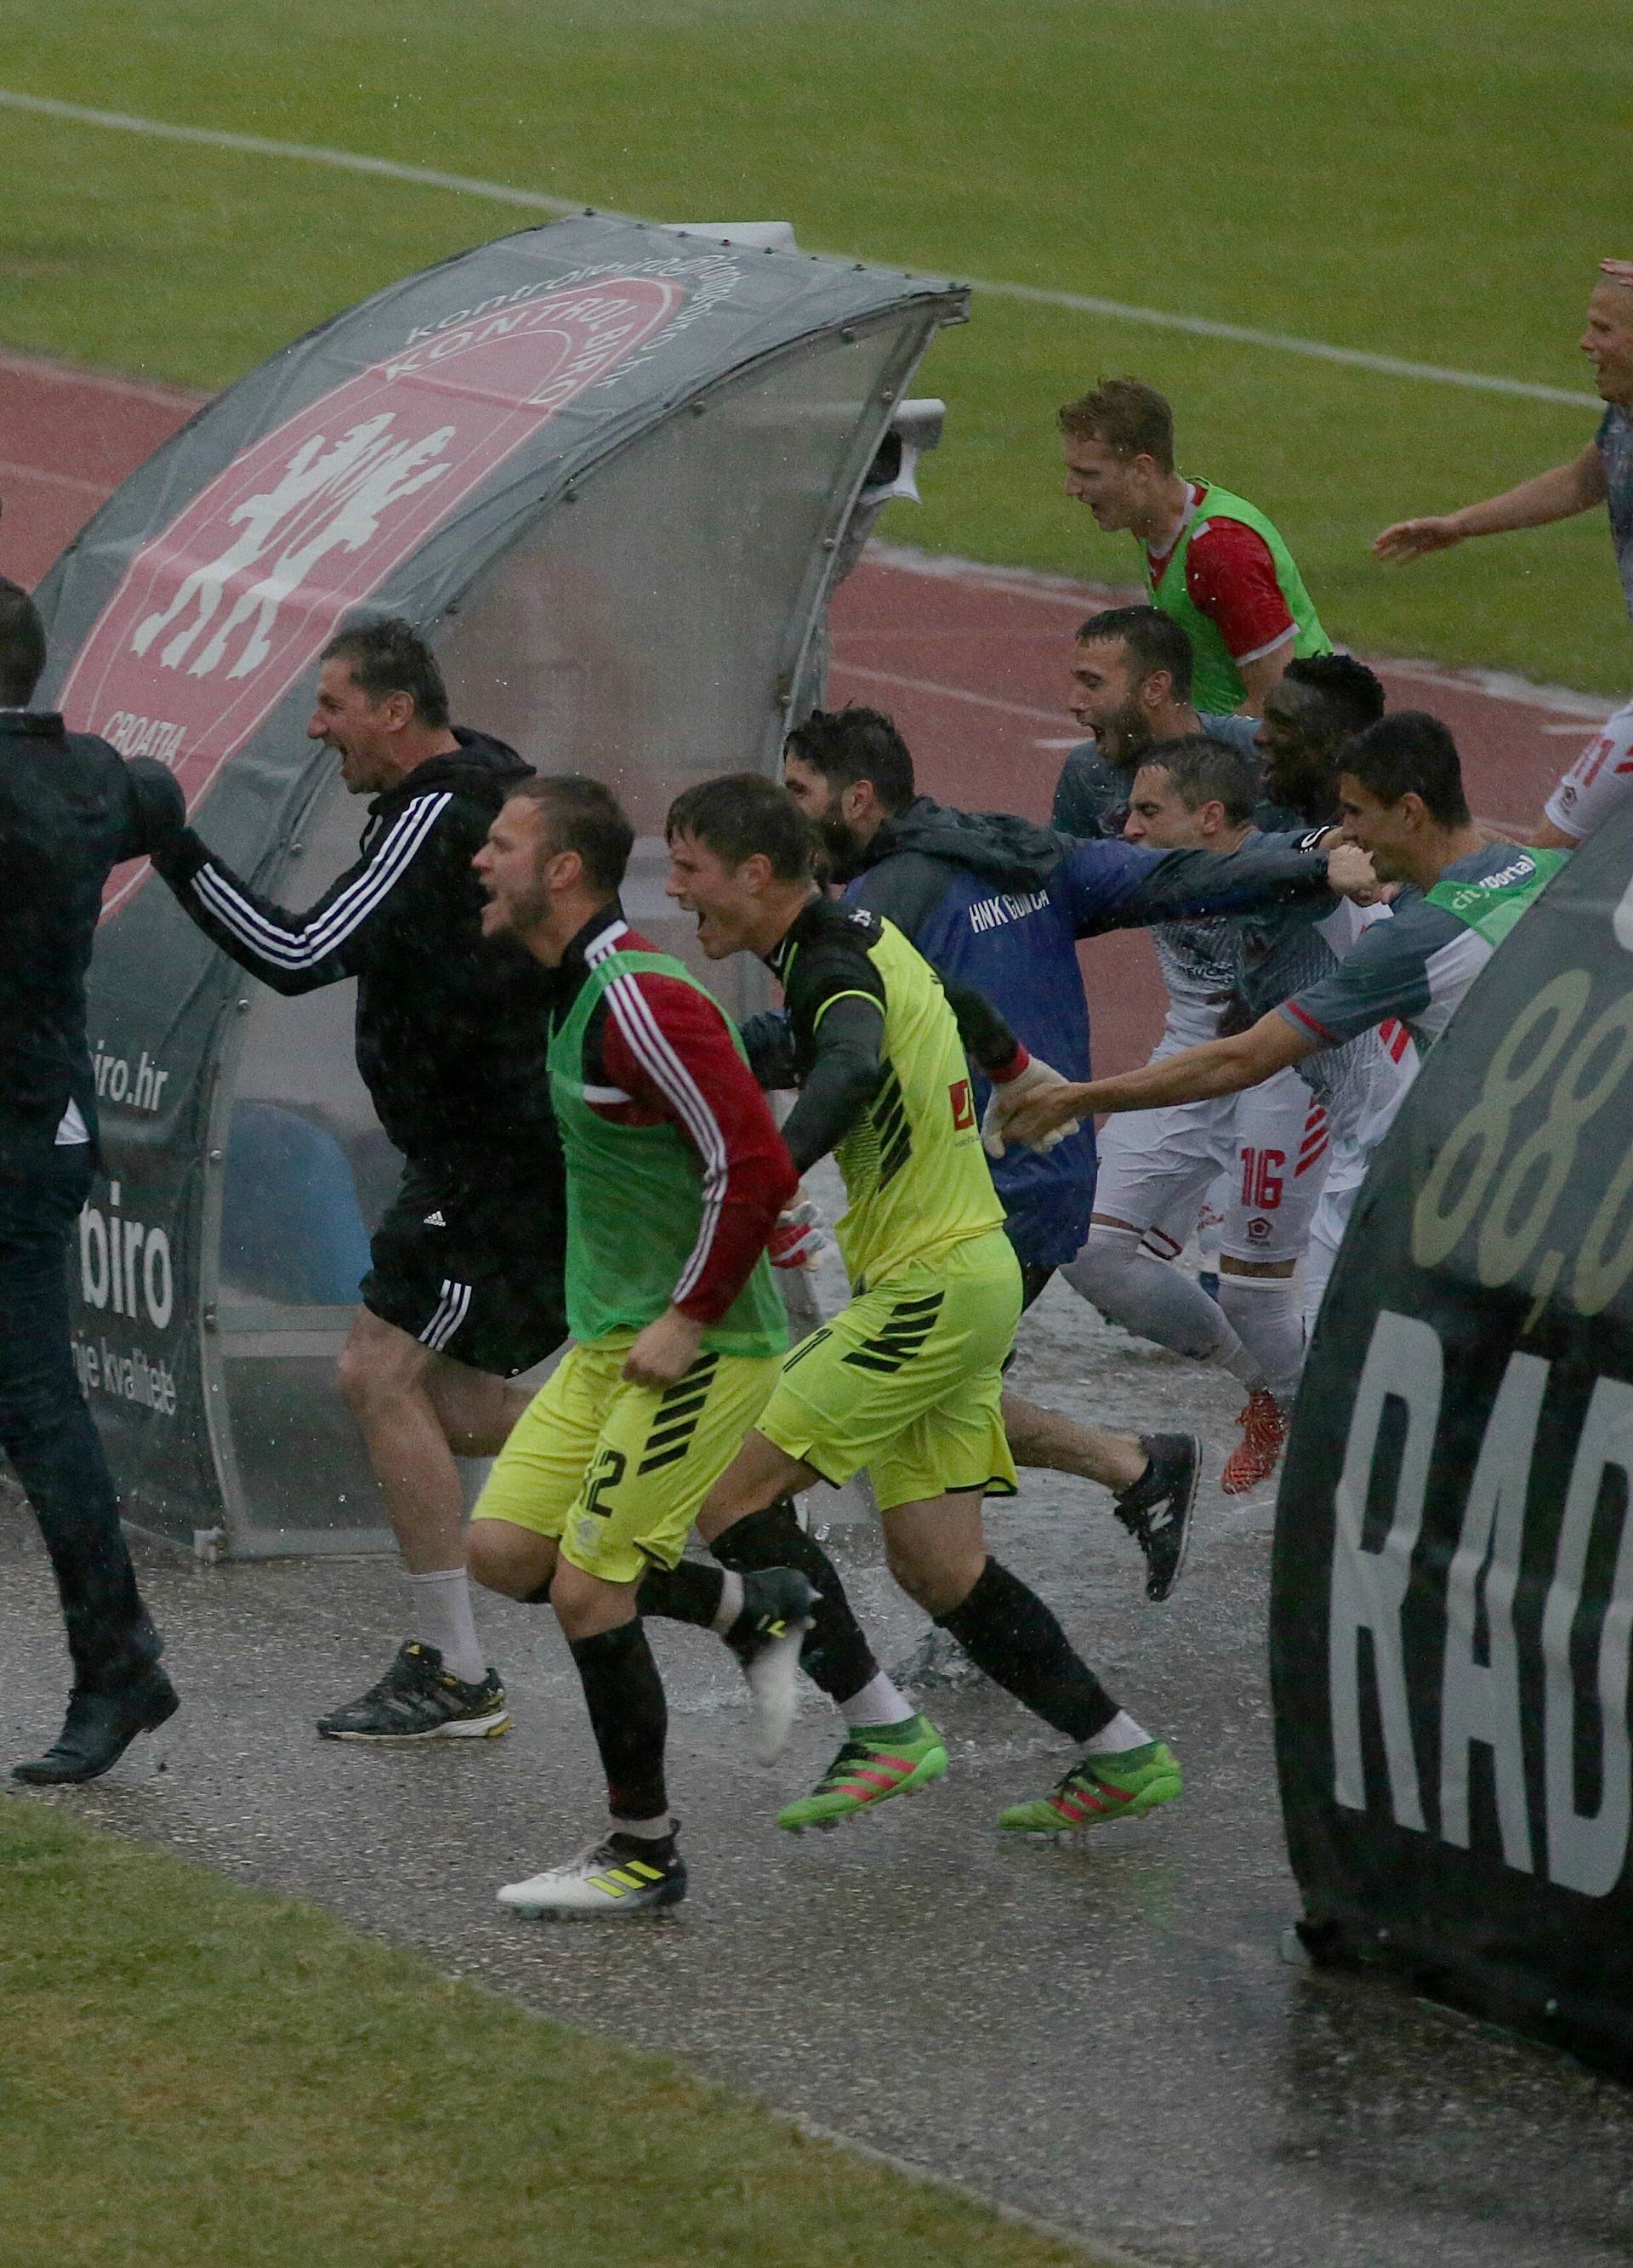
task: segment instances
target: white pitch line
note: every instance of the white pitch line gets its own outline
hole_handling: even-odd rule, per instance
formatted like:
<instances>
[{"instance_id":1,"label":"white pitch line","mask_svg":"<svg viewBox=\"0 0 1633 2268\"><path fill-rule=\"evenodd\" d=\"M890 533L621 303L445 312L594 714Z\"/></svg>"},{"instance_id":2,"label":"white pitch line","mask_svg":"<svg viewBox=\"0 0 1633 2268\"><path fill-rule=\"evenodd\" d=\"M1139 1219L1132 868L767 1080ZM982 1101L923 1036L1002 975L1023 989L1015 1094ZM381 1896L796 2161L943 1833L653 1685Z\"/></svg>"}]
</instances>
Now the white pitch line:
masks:
<instances>
[{"instance_id":1,"label":"white pitch line","mask_svg":"<svg viewBox=\"0 0 1633 2268\"><path fill-rule=\"evenodd\" d=\"M320 145L292 143L224 129L202 128L96 108L0 88L0 107L77 124L241 153L320 165L330 168L447 190L560 216L585 213L585 203L470 177Z\"/></svg>"},{"instance_id":2,"label":"white pitch line","mask_svg":"<svg viewBox=\"0 0 1633 2268\"><path fill-rule=\"evenodd\" d=\"M1114 320L1276 350L1388 375L1603 411L1603 404L1597 396L1486 372L1471 372L1196 316L1182 315L1097 297L1004 282L968 279L975 291L1099 315Z\"/></svg>"},{"instance_id":3,"label":"white pitch line","mask_svg":"<svg viewBox=\"0 0 1633 2268\"><path fill-rule=\"evenodd\" d=\"M981 294L1311 358L1390 376L1600 411L1603 406L1594 395L1496 374L1465 371L1105 298L997 279L971 279L971 288ZM351 151L111 112L10 89L0 89L0 107L76 124L252 155L323 166L328 168L445 190L559 217L588 210L583 202Z\"/></svg>"},{"instance_id":4,"label":"white pitch line","mask_svg":"<svg viewBox=\"0 0 1633 2268\"><path fill-rule=\"evenodd\" d=\"M836 659L833 665L836 672L854 678L891 685L907 690L953 700L1058 725L1061 713L930 681L905 676L894 671L862 666Z\"/></svg>"},{"instance_id":5,"label":"white pitch line","mask_svg":"<svg viewBox=\"0 0 1633 2268\"><path fill-rule=\"evenodd\" d=\"M0 477L33 482L38 484L70 490L93 497L99 502L111 492L106 483L18 462L0 460Z\"/></svg>"},{"instance_id":6,"label":"white pitch line","mask_svg":"<svg viewBox=\"0 0 1633 2268\"><path fill-rule=\"evenodd\" d=\"M26 380L48 380L53 386L71 386L84 389L114 393L122 399L141 399L166 408L201 406L207 395L186 388L143 382L125 376L96 372L47 358L0 350L0 372L11 372Z\"/></svg>"}]
</instances>

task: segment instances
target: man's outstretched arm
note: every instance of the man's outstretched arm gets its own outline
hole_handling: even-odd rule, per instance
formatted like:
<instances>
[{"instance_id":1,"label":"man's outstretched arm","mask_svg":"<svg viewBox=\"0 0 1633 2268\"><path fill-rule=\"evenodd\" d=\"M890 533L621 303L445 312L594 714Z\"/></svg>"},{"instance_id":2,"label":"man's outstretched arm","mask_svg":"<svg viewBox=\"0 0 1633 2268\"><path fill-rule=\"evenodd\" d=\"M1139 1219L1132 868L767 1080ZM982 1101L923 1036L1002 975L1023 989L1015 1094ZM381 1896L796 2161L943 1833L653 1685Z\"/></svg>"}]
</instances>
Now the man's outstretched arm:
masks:
<instances>
[{"instance_id":1,"label":"man's outstretched arm","mask_svg":"<svg viewBox=\"0 0 1633 2268\"><path fill-rule=\"evenodd\" d=\"M1140 926L1203 915L1248 911L1266 903L1321 894L1329 888L1328 856L1320 846L1323 829L1261 836L1228 855L1201 849L1158 850L1116 840L1078 842L1056 873L1076 935L1082 939L1122 927Z\"/></svg>"},{"instance_id":2,"label":"man's outstretched arm","mask_svg":"<svg viewBox=\"0 0 1633 2268\"><path fill-rule=\"evenodd\" d=\"M1010 1100L1000 1088L995 1099L997 1129L1006 1141L1040 1148L1063 1123L1095 1114L1132 1111L1210 1099L1243 1091L1320 1049L1324 1042L1313 1034L1295 1026L1278 1010L1272 1010L1244 1033L1201 1043L1126 1074L1085 1082L1068 1082Z\"/></svg>"},{"instance_id":3,"label":"man's outstretched arm","mask_svg":"<svg viewBox=\"0 0 1633 2268\"><path fill-rule=\"evenodd\" d=\"M1604 503L1607 492L1604 466L1596 444L1590 442L1578 456L1502 493L1449 513L1405 520L1386 528L1373 541L1372 551L1387 563L1405 563L1447 548L1470 537L1513 531L1549 524Z\"/></svg>"},{"instance_id":4,"label":"man's outstretched arm","mask_svg":"<svg viewBox=\"0 0 1633 2268\"><path fill-rule=\"evenodd\" d=\"M248 885L189 828L182 830L154 858L155 867L194 923L237 963L281 994L295 997L360 974L389 901L418 888L427 863L437 856L436 828L451 797L446 791L416 797L306 912L291 912Z\"/></svg>"}]
</instances>

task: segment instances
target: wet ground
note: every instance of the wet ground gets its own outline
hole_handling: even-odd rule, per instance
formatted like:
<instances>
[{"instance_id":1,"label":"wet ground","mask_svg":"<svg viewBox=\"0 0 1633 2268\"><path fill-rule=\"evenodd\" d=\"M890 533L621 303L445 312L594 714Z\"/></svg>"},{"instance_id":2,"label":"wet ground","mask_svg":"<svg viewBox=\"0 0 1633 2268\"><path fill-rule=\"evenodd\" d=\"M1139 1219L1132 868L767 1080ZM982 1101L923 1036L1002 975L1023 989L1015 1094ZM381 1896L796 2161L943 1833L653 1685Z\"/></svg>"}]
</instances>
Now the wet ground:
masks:
<instances>
[{"instance_id":1,"label":"wet ground","mask_svg":"<svg viewBox=\"0 0 1633 2268\"><path fill-rule=\"evenodd\" d=\"M1433 2257L1439 2268L1606 2268L1633 2255L1633 2094L1371 1979L1315 1975L1285 1953L1297 1908L1274 1793L1263 1638L1270 1498L1233 1508L1208 1485L1188 1572L1170 1606L1144 1604L1136 1555L1086 1484L1037 1481L991 1521L996 1549L1044 1589L1126 1706L1171 1738L1189 1774L1182 1803L1078 1847L998 1841L991 1822L1003 1803L1048 1786L1070 1752L989 1685L968 1683L926 1696L955 1757L943 1788L829 1836L783 1837L769 1823L776 1801L815 1778L835 1738L826 1707L812 1700L786 1757L769 1774L748 1764L735 1676L711 1640L674 1629L658 1638L673 1705L672 1775L694 1886L680 1918L618 1931L529 1925L496 1907L495 1886L569 1854L598 1829L596 1764L569 1659L546 1615L484 1601L481 1614L518 1717L509 1739L402 1755L318 1742L310 1720L379 1673L402 1633L395 1571L384 1561L200 1565L144 1550L143 1580L168 1636L184 1712L96 1787L44 1799L254 1882L299 1892L548 2014L658 2048L786 2108L1155 2263L1380 2268ZM1105 1329L1057 1283L1026 1324L1017 1382L1084 1415L1202 1429L1216 1479L1240 1389ZM0 1650L7 1665L4 1754L33 1753L55 1729L63 1668L45 1559L24 1514L0 1505ZM896 1659L925 1627L887 1586L865 1529L833 1533L863 1612Z\"/></svg>"}]
</instances>

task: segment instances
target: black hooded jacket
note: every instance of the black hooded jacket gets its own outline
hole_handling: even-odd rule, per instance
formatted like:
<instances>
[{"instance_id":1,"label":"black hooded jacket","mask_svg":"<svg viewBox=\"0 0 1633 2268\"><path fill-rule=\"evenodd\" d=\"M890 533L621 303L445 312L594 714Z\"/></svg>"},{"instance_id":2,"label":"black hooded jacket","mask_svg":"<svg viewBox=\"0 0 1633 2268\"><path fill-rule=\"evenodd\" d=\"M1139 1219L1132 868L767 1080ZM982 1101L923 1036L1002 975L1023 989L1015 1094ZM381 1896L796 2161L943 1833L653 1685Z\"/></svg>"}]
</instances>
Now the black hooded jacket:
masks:
<instances>
[{"instance_id":1,"label":"black hooded jacket","mask_svg":"<svg viewBox=\"0 0 1633 2268\"><path fill-rule=\"evenodd\" d=\"M926 917L947 892L949 865L989 880L995 890L1019 893L1042 888L1071 844L1060 833L1006 813L970 813L941 806L927 796L919 796L901 813L886 821L857 858L869 880L847 892L847 897L890 919L910 939L916 938ZM874 872L888 864L888 875Z\"/></svg>"},{"instance_id":2,"label":"black hooded jacket","mask_svg":"<svg viewBox=\"0 0 1633 2268\"><path fill-rule=\"evenodd\" d=\"M192 919L235 961L280 993L291 996L357 977L356 1060L388 1138L416 1163L467 1171L478 1160L499 1168L511 1155L525 1171L538 1167L540 1142L556 1147L542 1064L554 979L512 939L482 937L482 892L470 864L499 807L533 769L504 742L457 727L458 752L428 760L371 804L357 858L305 913L289 913L248 887L189 829L155 864Z\"/></svg>"},{"instance_id":3,"label":"black hooded jacket","mask_svg":"<svg viewBox=\"0 0 1633 2268\"><path fill-rule=\"evenodd\" d=\"M123 760L96 735L68 732L56 712L0 711L0 926L6 982L0 994L0 1170L12 1174L38 1169L51 1160L56 1130L71 1099L93 1140L96 1130L95 1091L85 1035L85 983L106 879L116 863L154 850L173 836L186 815L174 777L151 759Z\"/></svg>"}]
</instances>

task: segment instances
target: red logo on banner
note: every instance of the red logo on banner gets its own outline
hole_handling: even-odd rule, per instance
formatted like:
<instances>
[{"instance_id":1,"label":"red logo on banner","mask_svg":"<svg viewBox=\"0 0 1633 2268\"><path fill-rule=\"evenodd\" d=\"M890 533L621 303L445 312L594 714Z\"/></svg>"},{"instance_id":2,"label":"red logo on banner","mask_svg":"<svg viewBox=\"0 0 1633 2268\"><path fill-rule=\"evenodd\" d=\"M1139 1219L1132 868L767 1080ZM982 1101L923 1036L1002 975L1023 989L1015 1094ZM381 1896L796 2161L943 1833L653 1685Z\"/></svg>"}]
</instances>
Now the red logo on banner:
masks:
<instances>
[{"instance_id":1,"label":"red logo on banner","mask_svg":"<svg viewBox=\"0 0 1633 2268\"><path fill-rule=\"evenodd\" d=\"M311 665L346 612L368 598L516 449L589 387L608 377L672 317L688 295L673 279L611 274L423 336L364 371L258 440L194 497L177 519L138 552L87 638L63 687L60 705L71 727L99 733L124 752L159 756L182 782L189 809ZM117 869L104 896L104 918L136 888L148 870L143 861Z\"/></svg>"}]
</instances>

